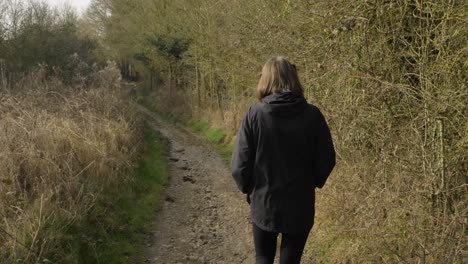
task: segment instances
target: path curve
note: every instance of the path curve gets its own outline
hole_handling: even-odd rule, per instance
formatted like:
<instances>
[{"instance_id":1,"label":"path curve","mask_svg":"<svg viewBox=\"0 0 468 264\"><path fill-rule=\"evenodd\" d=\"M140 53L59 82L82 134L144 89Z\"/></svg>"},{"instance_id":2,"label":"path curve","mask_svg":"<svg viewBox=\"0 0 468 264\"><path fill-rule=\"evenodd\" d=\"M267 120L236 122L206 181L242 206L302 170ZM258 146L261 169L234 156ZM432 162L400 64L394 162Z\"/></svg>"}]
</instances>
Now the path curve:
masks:
<instances>
[{"instance_id":1,"label":"path curve","mask_svg":"<svg viewBox=\"0 0 468 264\"><path fill-rule=\"evenodd\" d=\"M149 125L154 129L160 132L170 142L169 157L169 182L164 195L162 208L158 215L147 244L147 252L145 263L170 264L188 263L192 264L205 263L227 264L238 263L255 263L249 213L249 209L244 197L237 189L221 156L214 151L210 146L197 136L182 128L164 121L156 114L141 106L137 107L147 116Z\"/></svg>"}]
</instances>

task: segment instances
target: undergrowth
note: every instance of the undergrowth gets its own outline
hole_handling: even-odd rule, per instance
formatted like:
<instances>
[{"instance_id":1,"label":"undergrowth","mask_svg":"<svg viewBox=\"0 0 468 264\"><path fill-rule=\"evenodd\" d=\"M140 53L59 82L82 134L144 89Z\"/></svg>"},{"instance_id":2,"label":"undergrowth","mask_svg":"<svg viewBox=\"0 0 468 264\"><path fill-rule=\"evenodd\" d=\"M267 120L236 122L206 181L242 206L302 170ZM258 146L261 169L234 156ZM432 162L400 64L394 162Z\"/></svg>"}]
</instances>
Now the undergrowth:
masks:
<instances>
[{"instance_id":1,"label":"undergrowth","mask_svg":"<svg viewBox=\"0 0 468 264\"><path fill-rule=\"evenodd\" d=\"M102 229L96 222L96 218L90 218L70 233L77 238L72 241L71 249L73 262L78 263L107 263L124 264L128 263L129 259L138 260L141 252L141 245L145 238L147 233L148 224L154 220L160 207L160 197L168 178L168 172L166 158L166 143L162 140L160 135L146 127L145 132L145 148L138 166L135 171L134 182L122 189L110 189L105 191L105 197L109 197L112 201L103 202L99 208L111 208L102 212L101 217L113 228L109 229Z\"/></svg>"},{"instance_id":2,"label":"undergrowth","mask_svg":"<svg viewBox=\"0 0 468 264\"><path fill-rule=\"evenodd\" d=\"M0 176L0 263L127 263L129 258L137 253L139 243L144 237L145 225L153 220L158 203L159 195L167 177L164 145L158 135L143 126L143 119L120 88L120 72L111 64L106 68L87 77L85 81L75 84L64 84L60 78L47 75L43 68L29 74L19 81L5 87L0 86Z\"/></svg>"}]
</instances>

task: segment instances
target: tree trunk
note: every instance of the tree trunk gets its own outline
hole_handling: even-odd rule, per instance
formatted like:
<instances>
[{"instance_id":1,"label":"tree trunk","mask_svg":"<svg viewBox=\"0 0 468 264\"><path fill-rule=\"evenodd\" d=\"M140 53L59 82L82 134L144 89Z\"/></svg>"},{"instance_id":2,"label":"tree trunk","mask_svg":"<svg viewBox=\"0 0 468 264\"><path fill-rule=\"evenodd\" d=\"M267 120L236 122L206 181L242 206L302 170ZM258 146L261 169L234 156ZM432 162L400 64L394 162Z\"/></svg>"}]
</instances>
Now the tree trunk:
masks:
<instances>
[{"instance_id":1,"label":"tree trunk","mask_svg":"<svg viewBox=\"0 0 468 264\"><path fill-rule=\"evenodd\" d=\"M153 91L153 70L151 67L150 72L150 91Z\"/></svg>"},{"instance_id":2,"label":"tree trunk","mask_svg":"<svg viewBox=\"0 0 468 264\"><path fill-rule=\"evenodd\" d=\"M221 117L224 123L224 112L222 108L221 99L220 93L218 88L217 86L215 87L217 99L218 109L220 111Z\"/></svg>"},{"instance_id":3,"label":"tree trunk","mask_svg":"<svg viewBox=\"0 0 468 264\"><path fill-rule=\"evenodd\" d=\"M210 86L210 109L213 109L213 102L214 92L214 88L213 67L211 67L210 76L210 82L209 80Z\"/></svg>"},{"instance_id":4,"label":"tree trunk","mask_svg":"<svg viewBox=\"0 0 468 264\"><path fill-rule=\"evenodd\" d=\"M170 62L169 67L169 93L171 99L173 94L172 87L172 65Z\"/></svg>"},{"instance_id":5,"label":"tree trunk","mask_svg":"<svg viewBox=\"0 0 468 264\"><path fill-rule=\"evenodd\" d=\"M198 59L199 58L195 57L195 66L196 82L197 98L197 104L198 108L200 108L201 102L200 88L199 83L198 65Z\"/></svg>"}]
</instances>

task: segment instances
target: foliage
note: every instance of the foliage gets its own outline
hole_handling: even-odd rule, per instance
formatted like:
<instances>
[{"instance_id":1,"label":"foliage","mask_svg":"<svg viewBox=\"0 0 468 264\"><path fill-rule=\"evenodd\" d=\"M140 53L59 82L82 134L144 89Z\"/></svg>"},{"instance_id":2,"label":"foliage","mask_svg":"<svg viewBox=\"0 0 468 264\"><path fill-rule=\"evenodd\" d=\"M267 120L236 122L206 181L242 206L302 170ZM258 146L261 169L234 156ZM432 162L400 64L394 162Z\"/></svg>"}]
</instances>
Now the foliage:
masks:
<instances>
[{"instance_id":1,"label":"foliage","mask_svg":"<svg viewBox=\"0 0 468 264\"><path fill-rule=\"evenodd\" d=\"M139 244L144 237L145 225L153 220L160 193L167 177L164 142L155 133L144 127L142 120L129 97L137 91L131 86L121 87L122 80L120 71L115 62L102 63L106 58L106 48L99 37L99 31L69 9L55 9L40 1L0 0L0 220L0 263L127 263L130 257L140 252ZM128 67L126 73L133 74L133 68Z\"/></svg>"},{"instance_id":2,"label":"foliage","mask_svg":"<svg viewBox=\"0 0 468 264\"><path fill-rule=\"evenodd\" d=\"M204 119L233 135L248 105L253 103L253 92L261 66L273 54L287 55L298 67L307 98L322 109L333 131L339 158L337 168L328 185L318 196L317 221L311 255L304 258L321 262L352 263L453 263L462 262L465 245L468 141L467 135L468 91L467 87L466 6L465 1L448 1L380 0L368 1L320 0L316 1L180 0L140 0L131 2L120 0L94 0L109 7L105 22L107 44L115 51L114 55L132 58L135 53L144 52L148 47L147 36L190 40L188 49L174 71L162 54L154 53L150 63L164 80L155 92L158 109L183 114L193 119ZM123 50L132 51L128 57Z\"/></svg>"},{"instance_id":3,"label":"foliage","mask_svg":"<svg viewBox=\"0 0 468 264\"><path fill-rule=\"evenodd\" d=\"M159 54L160 55L164 57L173 58L173 59L178 60L182 59L183 54L187 51L189 44L186 40L176 38L166 39L157 36L155 37L148 38L148 42L153 46L155 47Z\"/></svg>"},{"instance_id":4,"label":"foliage","mask_svg":"<svg viewBox=\"0 0 468 264\"><path fill-rule=\"evenodd\" d=\"M75 69L71 69L69 63L72 58L77 58L89 65L91 65L98 60L93 52L97 47L98 43L91 38L80 33L78 26L78 18L74 12L68 8L61 11L49 7L46 3L38 1L0 1L0 24L2 25L0 29L0 68L5 68L10 82L14 81L40 64L47 64L51 73L56 69L64 70L63 75L66 81L71 78Z\"/></svg>"}]
</instances>

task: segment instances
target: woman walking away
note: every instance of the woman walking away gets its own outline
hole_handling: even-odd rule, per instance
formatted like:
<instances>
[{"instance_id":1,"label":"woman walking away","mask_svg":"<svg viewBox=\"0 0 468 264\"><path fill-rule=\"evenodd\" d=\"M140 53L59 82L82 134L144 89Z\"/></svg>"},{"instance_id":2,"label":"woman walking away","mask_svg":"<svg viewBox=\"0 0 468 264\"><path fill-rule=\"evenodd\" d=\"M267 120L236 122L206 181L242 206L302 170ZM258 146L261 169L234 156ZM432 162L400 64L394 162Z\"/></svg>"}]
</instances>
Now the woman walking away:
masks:
<instances>
[{"instance_id":1,"label":"woman walking away","mask_svg":"<svg viewBox=\"0 0 468 264\"><path fill-rule=\"evenodd\" d=\"M235 144L231 162L232 175L241 192L247 194L247 200L250 204L257 264L273 263L275 258L278 233L282 234L280 257L280 264L292 264L299 263L310 231L314 223L315 188L322 188L335 165L335 153L329 129L324 117L317 107L307 103L303 95L303 89L298 78L296 67L283 57L273 57L264 65L256 92L260 102L250 107L241 124Z\"/></svg>"}]
</instances>

